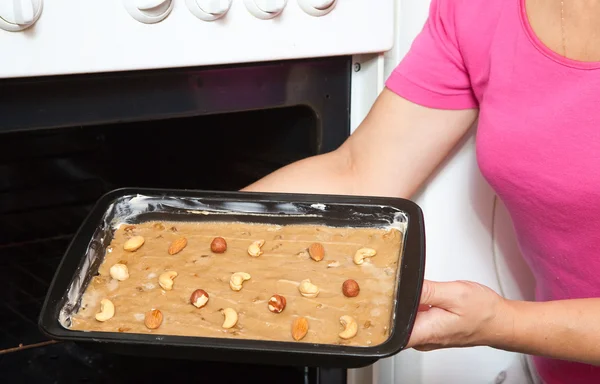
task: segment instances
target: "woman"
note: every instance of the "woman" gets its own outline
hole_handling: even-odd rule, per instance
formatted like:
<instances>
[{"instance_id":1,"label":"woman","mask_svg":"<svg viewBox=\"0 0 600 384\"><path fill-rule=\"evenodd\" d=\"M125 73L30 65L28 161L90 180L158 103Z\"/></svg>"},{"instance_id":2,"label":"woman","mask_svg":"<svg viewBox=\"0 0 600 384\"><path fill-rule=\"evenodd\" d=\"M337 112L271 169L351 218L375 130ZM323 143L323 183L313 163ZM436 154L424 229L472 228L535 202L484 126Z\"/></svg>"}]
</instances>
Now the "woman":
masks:
<instances>
[{"instance_id":1,"label":"woman","mask_svg":"<svg viewBox=\"0 0 600 384\"><path fill-rule=\"evenodd\" d=\"M522 253L536 275L536 302L507 301L488 288L471 282L425 282L421 303L432 308L419 313L409 345L420 350L485 345L532 355L538 373L544 383L600 383L600 232L600 0L432 0L428 22L388 81L384 90L359 128L339 149L286 166L245 189L251 191L302 192L410 197L436 168L478 117L477 160L483 175L505 203L514 222Z\"/></svg>"}]
</instances>

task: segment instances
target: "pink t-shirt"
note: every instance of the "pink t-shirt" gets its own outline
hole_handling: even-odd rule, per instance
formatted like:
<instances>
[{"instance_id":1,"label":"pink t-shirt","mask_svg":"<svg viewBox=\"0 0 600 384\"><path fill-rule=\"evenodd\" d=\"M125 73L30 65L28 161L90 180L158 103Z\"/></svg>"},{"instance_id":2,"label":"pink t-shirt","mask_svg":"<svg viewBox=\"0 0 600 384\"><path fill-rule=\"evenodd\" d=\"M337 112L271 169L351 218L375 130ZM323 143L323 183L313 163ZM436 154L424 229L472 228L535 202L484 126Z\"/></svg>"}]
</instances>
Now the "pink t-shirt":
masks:
<instances>
[{"instance_id":1,"label":"pink t-shirt","mask_svg":"<svg viewBox=\"0 0 600 384\"><path fill-rule=\"evenodd\" d=\"M577 298L600 297L600 62L587 63L566 59L547 48L537 37L529 24L525 10L525 0L433 0L427 24L414 42L409 52L387 80L387 87L408 100L431 108L450 109L480 108L476 142L477 160L483 175L506 205L512 217L522 252L536 278L536 298L541 301ZM600 383L600 367L535 357L536 369L545 383Z\"/></svg>"}]
</instances>

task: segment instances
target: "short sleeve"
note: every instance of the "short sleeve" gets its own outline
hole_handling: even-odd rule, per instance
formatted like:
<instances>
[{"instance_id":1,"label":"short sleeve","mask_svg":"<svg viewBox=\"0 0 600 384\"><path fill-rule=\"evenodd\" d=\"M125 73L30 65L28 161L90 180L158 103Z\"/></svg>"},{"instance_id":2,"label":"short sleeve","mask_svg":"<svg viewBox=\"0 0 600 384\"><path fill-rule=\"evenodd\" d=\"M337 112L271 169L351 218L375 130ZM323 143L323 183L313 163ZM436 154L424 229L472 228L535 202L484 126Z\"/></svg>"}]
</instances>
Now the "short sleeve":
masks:
<instances>
[{"instance_id":1,"label":"short sleeve","mask_svg":"<svg viewBox=\"0 0 600 384\"><path fill-rule=\"evenodd\" d=\"M424 27L413 42L409 51L394 70L386 82L386 87L395 93L417 104L432 108L445 109L468 109L477 107L478 103L473 92L468 72L465 66L459 47L456 30L457 4L460 0L432 0L428 18Z\"/></svg>"}]
</instances>

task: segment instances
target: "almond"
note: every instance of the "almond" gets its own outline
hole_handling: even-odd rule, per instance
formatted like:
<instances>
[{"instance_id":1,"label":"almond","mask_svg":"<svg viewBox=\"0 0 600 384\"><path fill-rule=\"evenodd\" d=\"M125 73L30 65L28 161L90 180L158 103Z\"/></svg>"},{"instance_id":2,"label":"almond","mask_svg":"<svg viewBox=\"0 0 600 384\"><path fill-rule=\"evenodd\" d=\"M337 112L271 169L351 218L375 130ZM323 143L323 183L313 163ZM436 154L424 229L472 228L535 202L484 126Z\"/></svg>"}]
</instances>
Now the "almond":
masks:
<instances>
[{"instance_id":1,"label":"almond","mask_svg":"<svg viewBox=\"0 0 600 384\"><path fill-rule=\"evenodd\" d=\"M161 311L157 309L154 309L154 310L147 312L145 318L144 322L146 327L150 329L155 329L159 327L162 323L163 319L163 315Z\"/></svg>"},{"instance_id":2,"label":"almond","mask_svg":"<svg viewBox=\"0 0 600 384\"><path fill-rule=\"evenodd\" d=\"M306 335L308 331L309 326L308 321L307 319L303 317L299 317L294 320L292 324L292 336L294 340L298 341L304 338Z\"/></svg>"},{"instance_id":3,"label":"almond","mask_svg":"<svg viewBox=\"0 0 600 384\"><path fill-rule=\"evenodd\" d=\"M169 247L168 252L170 255L174 255L178 253L184 249L186 247L187 243L187 239L184 237L180 237L173 241Z\"/></svg>"},{"instance_id":4,"label":"almond","mask_svg":"<svg viewBox=\"0 0 600 384\"><path fill-rule=\"evenodd\" d=\"M308 251L311 258L317 262L323 260L325 253L325 251L323 245L319 243L314 243L309 247Z\"/></svg>"}]
</instances>

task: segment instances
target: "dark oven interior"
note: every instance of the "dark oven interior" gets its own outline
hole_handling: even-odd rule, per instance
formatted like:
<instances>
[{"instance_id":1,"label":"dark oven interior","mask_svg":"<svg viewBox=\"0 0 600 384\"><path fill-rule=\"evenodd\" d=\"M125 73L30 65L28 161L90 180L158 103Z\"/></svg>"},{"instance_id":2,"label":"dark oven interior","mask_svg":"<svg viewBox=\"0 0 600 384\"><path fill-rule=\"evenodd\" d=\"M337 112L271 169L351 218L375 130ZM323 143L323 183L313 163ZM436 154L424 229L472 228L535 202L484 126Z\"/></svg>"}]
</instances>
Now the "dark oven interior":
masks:
<instances>
[{"instance_id":1,"label":"dark oven interior","mask_svg":"<svg viewBox=\"0 0 600 384\"><path fill-rule=\"evenodd\" d=\"M346 57L312 60L205 68L196 68L89 75L0 80L0 265L0 276L4 287L0 294L0 382L62 383L67 382L149 382L178 379L202 382L238 383L240 377L257 377L261 382L314 383L345 382L345 372L298 368L251 366L227 366L175 360L169 361L101 354L67 343L55 343L45 338L37 329L37 318L49 284L71 238L97 199L109 190L121 187L179 188L213 190L237 190L284 165L308 156L330 151L339 146L349 134L350 84L351 61Z\"/></svg>"}]
</instances>

